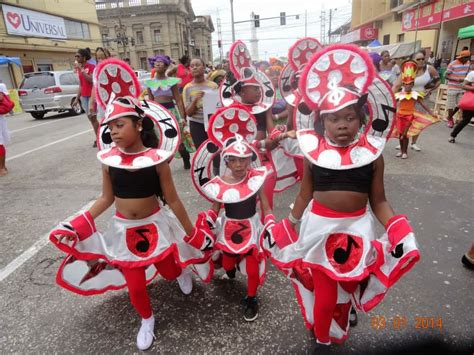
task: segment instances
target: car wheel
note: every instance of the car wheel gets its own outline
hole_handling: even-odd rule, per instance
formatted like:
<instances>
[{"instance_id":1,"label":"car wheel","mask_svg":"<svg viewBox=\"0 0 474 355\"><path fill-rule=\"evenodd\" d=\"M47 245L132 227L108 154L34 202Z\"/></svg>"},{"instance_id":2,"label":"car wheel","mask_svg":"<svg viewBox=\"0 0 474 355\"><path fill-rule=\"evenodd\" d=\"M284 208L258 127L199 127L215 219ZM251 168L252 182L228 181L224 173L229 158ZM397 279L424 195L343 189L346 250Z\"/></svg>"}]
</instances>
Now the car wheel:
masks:
<instances>
[{"instance_id":1,"label":"car wheel","mask_svg":"<svg viewBox=\"0 0 474 355\"><path fill-rule=\"evenodd\" d=\"M74 115L78 115L82 113L83 111L81 104L78 104L74 105L75 98L71 102L71 109L69 110L70 114Z\"/></svg>"},{"instance_id":2,"label":"car wheel","mask_svg":"<svg viewBox=\"0 0 474 355\"><path fill-rule=\"evenodd\" d=\"M30 112L31 116L36 119L42 119L46 113L46 111L36 111L34 112Z\"/></svg>"}]
</instances>

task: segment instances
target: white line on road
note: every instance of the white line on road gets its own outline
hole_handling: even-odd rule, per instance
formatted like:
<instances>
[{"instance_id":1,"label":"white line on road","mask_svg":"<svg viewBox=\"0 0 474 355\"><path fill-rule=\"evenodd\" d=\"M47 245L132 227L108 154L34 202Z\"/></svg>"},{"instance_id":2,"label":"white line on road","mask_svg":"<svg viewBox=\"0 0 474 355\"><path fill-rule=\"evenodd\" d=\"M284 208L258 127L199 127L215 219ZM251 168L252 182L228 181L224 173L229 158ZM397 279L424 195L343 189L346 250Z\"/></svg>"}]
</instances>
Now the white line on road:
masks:
<instances>
[{"instance_id":1,"label":"white line on road","mask_svg":"<svg viewBox=\"0 0 474 355\"><path fill-rule=\"evenodd\" d=\"M46 245L48 244L49 240L49 232L43 236L29 248L7 265L7 266L0 270L0 282L1 282L26 262ZM86 210L90 208L94 201L90 201L79 210L81 211ZM65 219L67 221L71 219L80 212L79 211L74 214L70 216Z\"/></svg>"},{"instance_id":2,"label":"white line on road","mask_svg":"<svg viewBox=\"0 0 474 355\"><path fill-rule=\"evenodd\" d=\"M70 139L83 134L91 131L93 129L88 129L75 134L47 144L41 146L22 153L13 156L6 159L7 162L12 160L26 155L31 153L45 148L53 145Z\"/></svg>"},{"instance_id":3,"label":"white line on road","mask_svg":"<svg viewBox=\"0 0 474 355\"><path fill-rule=\"evenodd\" d=\"M41 126L50 124L62 122L73 118L78 118L75 116L71 117L58 119L56 119L53 121L37 124L35 125L22 128L21 129L11 130L10 133L15 133L26 130Z\"/></svg>"}]
</instances>

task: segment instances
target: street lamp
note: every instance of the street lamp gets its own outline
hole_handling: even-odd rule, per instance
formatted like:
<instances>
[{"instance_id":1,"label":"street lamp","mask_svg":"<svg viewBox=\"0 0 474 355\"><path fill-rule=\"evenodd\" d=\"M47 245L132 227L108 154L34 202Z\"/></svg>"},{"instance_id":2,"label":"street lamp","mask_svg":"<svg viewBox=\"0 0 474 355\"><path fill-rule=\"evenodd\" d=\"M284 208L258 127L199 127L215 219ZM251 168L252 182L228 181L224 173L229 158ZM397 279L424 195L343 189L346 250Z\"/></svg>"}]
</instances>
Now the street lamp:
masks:
<instances>
[{"instance_id":1,"label":"street lamp","mask_svg":"<svg viewBox=\"0 0 474 355\"><path fill-rule=\"evenodd\" d=\"M232 42L235 42L235 35L234 18L233 1L234 0L230 0L231 10L231 19L232 35Z\"/></svg>"}]
</instances>

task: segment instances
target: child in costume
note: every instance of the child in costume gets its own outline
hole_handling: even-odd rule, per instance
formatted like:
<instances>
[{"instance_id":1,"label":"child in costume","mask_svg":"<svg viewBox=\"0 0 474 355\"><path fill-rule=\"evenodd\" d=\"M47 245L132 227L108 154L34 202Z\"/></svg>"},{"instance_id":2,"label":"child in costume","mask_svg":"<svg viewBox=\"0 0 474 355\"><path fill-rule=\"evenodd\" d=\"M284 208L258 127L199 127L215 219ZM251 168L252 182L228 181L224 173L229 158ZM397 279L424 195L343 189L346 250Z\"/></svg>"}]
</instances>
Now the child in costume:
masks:
<instances>
[{"instance_id":1,"label":"child in costume","mask_svg":"<svg viewBox=\"0 0 474 355\"><path fill-rule=\"evenodd\" d=\"M10 139L10 133L8 129L6 120L3 115L7 114L14 109L14 105L13 101L9 98L9 94L7 88L5 84L0 82L0 177L8 174L8 170L5 165L6 159L6 150L5 146L9 143Z\"/></svg>"},{"instance_id":2,"label":"child in costume","mask_svg":"<svg viewBox=\"0 0 474 355\"><path fill-rule=\"evenodd\" d=\"M214 201L212 207L206 214L216 223L215 234L217 235L215 249L222 251L222 265L230 279L235 277L236 267L247 275L248 286L245 300L244 319L250 322L255 320L258 316L257 287L263 283L265 266L264 255L258 243L263 227L260 221L260 215L256 210L258 197L265 218L273 219L272 212L262 188L267 173L265 167L255 168L250 167L251 160L256 158L256 153L240 135L236 134L235 139L227 140L227 145L220 154L229 173L215 177L202 187L204 191L210 199ZM217 218L222 207L225 211L221 217Z\"/></svg>"},{"instance_id":3,"label":"child in costume","mask_svg":"<svg viewBox=\"0 0 474 355\"><path fill-rule=\"evenodd\" d=\"M433 116L430 110L424 105L423 101L424 93L413 90L417 69L417 63L412 60L408 60L402 63L401 68L402 91L396 93L395 96L399 103L397 111L397 124L396 128L399 136L400 146L400 151L395 155L404 159L408 158L407 152L409 140L408 137L410 129L415 119L415 106L417 103L423 107L429 114Z\"/></svg>"},{"instance_id":4,"label":"child in costume","mask_svg":"<svg viewBox=\"0 0 474 355\"><path fill-rule=\"evenodd\" d=\"M171 62L169 57L162 55L157 55L154 57L149 58L149 63L155 70L154 77L150 80L145 80L149 99L158 103L166 108L177 118L180 125L181 137L182 142L179 147L179 153L183 159L184 170L190 169L190 153L195 151L191 136L187 127L186 114L181 94L179 93L178 86L182 79L174 77L167 77L166 72Z\"/></svg>"},{"instance_id":5,"label":"child in costume","mask_svg":"<svg viewBox=\"0 0 474 355\"><path fill-rule=\"evenodd\" d=\"M349 313L352 305L365 312L376 306L383 298L388 289L420 259L412 229L405 216L395 214L385 197L383 176L384 164L381 153L391 130L395 103L389 87L382 79L375 77L373 65L367 54L354 46L344 45L332 45L312 56L303 72L298 86L304 98L297 105L305 104L315 111L314 128L297 130L298 141L305 157L303 178L300 191L288 217L274 226L261 240L262 245L276 266L289 277L295 289L307 328L312 329L318 343L342 342L348 337ZM376 239L373 216L367 207L368 202L375 217L385 226L386 232L381 238ZM365 105L368 93L371 116L369 122L365 122ZM301 221L301 226L297 235L294 227Z\"/></svg>"},{"instance_id":6,"label":"child in costume","mask_svg":"<svg viewBox=\"0 0 474 355\"><path fill-rule=\"evenodd\" d=\"M141 326L137 336L137 347L141 350L149 349L154 339L154 318L146 286L158 273L168 280L177 279L183 294L189 294L192 290L192 278L184 267L205 259L203 253L184 242L186 234L196 239L206 238L201 230L194 228L176 192L168 163L169 159L175 154L179 141L177 122L166 109L151 102L140 103L135 97L129 96L114 98L114 93L139 95L139 84L130 67L121 61L109 60L99 64L97 96L99 104L104 104L103 99L110 99L102 125L106 125L113 142L111 147L99 151L97 157L103 165L102 170L103 181L102 194L89 209L71 220L61 224L50 233L50 240L60 249L68 254L58 271L57 282L63 287L81 295L91 295L127 287L132 304L142 319ZM104 234L97 232L94 221L100 215L114 203L116 212ZM112 92L107 90L110 82L117 83ZM106 146L100 142L99 147Z\"/></svg>"}]
</instances>

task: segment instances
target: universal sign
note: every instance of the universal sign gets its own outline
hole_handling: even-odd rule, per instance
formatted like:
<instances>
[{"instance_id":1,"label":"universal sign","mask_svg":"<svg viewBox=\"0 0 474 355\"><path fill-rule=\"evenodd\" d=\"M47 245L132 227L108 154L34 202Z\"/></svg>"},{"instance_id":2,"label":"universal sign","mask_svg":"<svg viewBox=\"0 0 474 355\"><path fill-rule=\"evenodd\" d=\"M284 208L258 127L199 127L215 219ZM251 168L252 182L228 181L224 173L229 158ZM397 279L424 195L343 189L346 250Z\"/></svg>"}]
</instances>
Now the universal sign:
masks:
<instances>
[{"instance_id":1,"label":"universal sign","mask_svg":"<svg viewBox=\"0 0 474 355\"><path fill-rule=\"evenodd\" d=\"M2 10L5 23L8 34L31 37L42 37L63 39L67 39L65 24L63 18L25 9L6 5L2 5Z\"/></svg>"}]
</instances>

